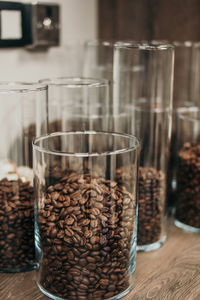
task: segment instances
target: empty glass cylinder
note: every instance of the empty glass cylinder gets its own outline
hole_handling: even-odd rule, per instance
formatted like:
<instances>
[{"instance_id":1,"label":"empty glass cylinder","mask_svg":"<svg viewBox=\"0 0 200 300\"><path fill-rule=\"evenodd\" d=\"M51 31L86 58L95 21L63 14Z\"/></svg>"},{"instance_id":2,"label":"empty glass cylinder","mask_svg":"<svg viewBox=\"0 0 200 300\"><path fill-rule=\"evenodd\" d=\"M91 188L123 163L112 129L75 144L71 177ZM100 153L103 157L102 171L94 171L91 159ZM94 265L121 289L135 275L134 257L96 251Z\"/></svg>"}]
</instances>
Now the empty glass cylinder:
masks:
<instances>
[{"instance_id":1,"label":"empty glass cylinder","mask_svg":"<svg viewBox=\"0 0 200 300\"><path fill-rule=\"evenodd\" d=\"M176 178L177 186L177 190L176 194L177 198L175 213L175 224L179 227L188 231L200 232L200 184L199 186L200 178L200 109L196 107L189 108L184 108L178 109L177 114L177 136L178 140L177 145L178 145L177 152L178 157L177 162Z\"/></svg>"},{"instance_id":2,"label":"empty glass cylinder","mask_svg":"<svg viewBox=\"0 0 200 300\"><path fill-rule=\"evenodd\" d=\"M77 132L69 132L55 133L35 139L33 147L34 151L34 164L36 203L36 225L35 236L38 267L37 274L37 284L42 292L53 299L118 299L126 294L131 290L133 283L132 279L135 268L136 242L136 218L137 208L136 197L138 154L139 141L133 136L105 132L81 131Z\"/></svg>"},{"instance_id":3,"label":"empty glass cylinder","mask_svg":"<svg viewBox=\"0 0 200 300\"><path fill-rule=\"evenodd\" d=\"M110 93L110 97L112 100L112 92L113 70L113 60L114 46L114 42L110 41L102 40L92 40L86 42L85 45L84 59L83 66L83 76L95 78L103 78L109 80L110 84L110 88L109 93Z\"/></svg>"},{"instance_id":4,"label":"empty glass cylinder","mask_svg":"<svg viewBox=\"0 0 200 300\"><path fill-rule=\"evenodd\" d=\"M0 140L1 144L0 153L0 245L0 272L17 272L30 270L34 268L35 264L34 235L34 205L33 182L32 159L32 140L36 135L40 135L46 133L47 111L46 85L27 83L5 82L0 82L0 111L1 133Z\"/></svg>"},{"instance_id":5,"label":"empty glass cylinder","mask_svg":"<svg viewBox=\"0 0 200 300\"><path fill-rule=\"evenodd\" d=\"M174 207L177 197L176 192L176 180L177 158L178 157L176 152L178 147L177 143L178 139L177 130L177 112L179 108L195 106L200 107L200 87L199 83L200 73L200 42L193 42L187 41L185 42L174 42L175 57L174 72L174 78L173 101L173 114L172 131L172 135L170 153L170 158L168 172L168 177L167 202L169 207Z\"/></svg>"},{"instance_id":6,"label":"empty glass cylinder","mask_svg":"<svg viewBox=\"0 0 200 300\"><path fill-rule=\"evenodd\" d=\"M98 117L109 113L110 102L109 95L109 84L107 80L101 79L64 77L40 80L48 85L48 116L49 132L83 130L99 130L99 123L102 124L102 118ZM108 118L105 122L109 122Z\"/></svg>"},{"instance_id":7,"label":"empty glass cylinder","mask_svg":"<svg viewBox=\"0 0 200 300\"><path fill-rule=\"evenodd\" d=\"M104 78L112 81L113 77L113 56L114 44L112 41L96 40L90 40L92 41L87 41L85 44L85 50L83 68L83 76L95 78Z\"/></svg>"},{"instance_id":8,"label":"empty glass cylinder","mask_svg":"<svg viewBox=\"0 0 200 300\"><path fill-rule=\"evenodd\" d=\"M115 108L112 104L112 100L109 93L110 85L108 81L104 79L84 78L67 78L55 78L43 80L48 86L48 113L49 132L63 131L86 130L104 131L125 132L123 133L129 132L128 128L130 127L130 118L127 112L123 111L115 111Z\"/></svg>"},{"instance_id":9,"label":"empty glass cylinder","mask_svg":"<svg viewBox=\"0 0 200 300\"><path fill-rule=\"evenodd\" d=\"M166 190L167 166L169 151L171 128L172 96L173 68L173 57L174 53L173 46L156 42L149 43L119 42L115 44L114 57L114 80L113 99L115 110L121 110L121 106L125 111L128 110L132 115L132 124L131 133L141 139L141 151L139 169L139 180L138 203L139 207L138 220L138 235L137 240L138 246L138 250L145 251L149 251L159 248L164 242L166 238L165 222L166 210L165 212Z\"/></svg>"}]
</instances>

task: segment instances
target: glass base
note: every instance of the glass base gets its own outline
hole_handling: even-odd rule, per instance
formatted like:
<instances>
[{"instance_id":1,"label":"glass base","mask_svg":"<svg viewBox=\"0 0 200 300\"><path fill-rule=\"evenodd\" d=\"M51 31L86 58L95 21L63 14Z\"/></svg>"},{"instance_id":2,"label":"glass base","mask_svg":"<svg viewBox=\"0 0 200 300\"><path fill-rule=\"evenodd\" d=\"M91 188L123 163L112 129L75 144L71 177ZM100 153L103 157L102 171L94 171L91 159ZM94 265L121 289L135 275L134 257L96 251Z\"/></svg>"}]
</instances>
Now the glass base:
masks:
<instances>
[{"instance_id":1,"label":"glass base","mask_svg":"<svg viewBox=\"0 0 200 300\"><path fill-rule=\"evenodd\" d=\"M180 221L176 219L174 219L174 223L176 227L177 225L177 227L189 232L198 233L200 233L200 228L198 228L185 224Z\"/></svg>"},{"instance_id":2,"label":"glass base","mask_svg":"<svg viewBox=\"0 0 200 300\"><path fill-rule=\"evenodd\" d=\"M136 248L138 252L148 252L159 249L165 242L166 240L166 236L167 238L166 233L162 238L162 239L154 243L143 245L137 245L137 248Z\"/></svg>"},{"instance_id":3,"label":"glass base","mask_svg":"<svg viewBox=\"0 0 200 300\"><path fill-rule=\"evenodd\" d=\"M36 265L31 265L31 266L14 269L9 269L3 268L5 269L0 269L0 273L17 273L28 272L33 270L36 269Z\"/></svg>"},{"instance_id":4,"label":"glass base","mask_svg":"<svg viewBox=\"0 0 200 300\"><path fill-rule=\"evenodd\" d=\"M45 290L39 283L37 283L38 287L43 294L50 298L54 300L67 300L67 298L61 298L54 295ZM128 289L127 289L121 293L116 295L111 298L104 299L107 300L117 300L125 296L133 289L133 285L130 285Z\"/></svg>"}]
</instances>

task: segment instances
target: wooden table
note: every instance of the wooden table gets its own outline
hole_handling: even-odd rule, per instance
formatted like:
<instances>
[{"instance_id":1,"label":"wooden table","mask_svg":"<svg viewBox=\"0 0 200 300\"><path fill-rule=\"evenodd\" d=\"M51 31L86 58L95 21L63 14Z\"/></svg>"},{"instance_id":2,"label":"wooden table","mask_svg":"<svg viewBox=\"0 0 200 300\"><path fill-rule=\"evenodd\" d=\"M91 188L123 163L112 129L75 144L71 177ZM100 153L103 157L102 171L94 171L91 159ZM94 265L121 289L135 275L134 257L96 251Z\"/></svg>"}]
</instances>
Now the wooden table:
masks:
<instances>
[{"instance_id":1,"label":"wooden table","mask_svg":"<svg viewBox=\"0 0 200 300\"><path fill-rule=\"evenodd\" d=\"M137 258L137 263L135 277L135 288L122 300L141 300L145 299L166 300L200 300L200 235L196 234L187 233L175 227L170 220L168 230L168 238L164 246L158 250L147 253L138 253ZM20 274L0 274L0 300L46 300L50 298L43 295L38 289L35 282L35 275L34 271Z\"/></svg>"}]
</instances>

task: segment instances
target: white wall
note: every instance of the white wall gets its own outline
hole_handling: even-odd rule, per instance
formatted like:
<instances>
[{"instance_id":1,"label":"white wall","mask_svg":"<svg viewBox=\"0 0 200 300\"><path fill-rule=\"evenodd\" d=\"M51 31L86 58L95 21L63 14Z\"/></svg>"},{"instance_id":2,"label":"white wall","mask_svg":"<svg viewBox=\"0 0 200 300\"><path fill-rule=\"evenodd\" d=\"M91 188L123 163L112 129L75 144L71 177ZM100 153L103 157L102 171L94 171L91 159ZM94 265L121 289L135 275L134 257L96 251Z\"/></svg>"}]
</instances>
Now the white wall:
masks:
<instances>
[{"instance_id":1,"label":"white wall","mask_svg":"<svg viewBox=\"0 0 200 300\"><path fill-rule=\"evenodd\" d=\"M50 2L58 3L61 8L61 47L51 48L46 52L31 52L24 49L0 49L0 81L21 80L30 81L48 77L63 76L75 76L80 74L81 66L81 58L82 44L85 40L97 38L97 0L42 0L41 3ZM26 0L22 2L31 2Z\"/></svg>"},{"instance_id":2,"label":"white wall","mask_svg":"<svg viewBox=\"0 0 200 300\"><path fill-rule=\"evenodd\" d=\"M62 25L64 29L62 35L63 42L66 44L69 41L78 41L76 40L83 41L89 39L93 39L97 37L97 0L61 0L58 2L62 3Z\"/></svg>"}]
</instances>

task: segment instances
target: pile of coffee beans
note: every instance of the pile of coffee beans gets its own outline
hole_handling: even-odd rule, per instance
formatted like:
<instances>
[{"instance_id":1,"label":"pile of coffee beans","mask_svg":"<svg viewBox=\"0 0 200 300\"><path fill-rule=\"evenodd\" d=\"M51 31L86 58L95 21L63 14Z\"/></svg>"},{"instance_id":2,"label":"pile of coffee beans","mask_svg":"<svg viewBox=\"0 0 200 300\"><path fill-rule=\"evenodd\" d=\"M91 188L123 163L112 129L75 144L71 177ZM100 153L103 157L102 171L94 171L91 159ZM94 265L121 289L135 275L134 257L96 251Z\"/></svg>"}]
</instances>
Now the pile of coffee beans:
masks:
<instances>
[{"instance_id":1,"label":"pile of coffee beans","mask_svg":"<svg viewBox=\"0 0 200 300\"><path fill-rule=\"evenodd\" d=\"M175 217L176 219L185 224L193 227L200 228L200 143L190 144L192 143L185 143L183 147L179 152L179 159L177 175L177 197L178 201L177 201Z\"/></svg>"},{"instance_id":2,"label":"pile of coffee beans","mask_svg":"<svg viewBox=\"0 0 200 300\"><path fill-rule=\"evenodd\" d=\"M20 179L16 180L9 180L5 178L0 181L0 255L0 271L6 271L11 272L28 269L33 267L35 255L34 246L34 199L33 188L28 181L24 182Z\"/></svg>"},{"instance_id":3,"label":"pile of coffee beans","mask_svg":"<svg viewBox=\"0 0 200 300\"><path fill-rule=\"evenodd\" d=\"M138 199L138 226L137 245L145 245L154 243L160 240L162 231L164 213L165 205L165 176L163 172L151 167L139 167L139 176L138 180L139 184Z\"/></svg>"},{"instance_id":4,"label":"pile of coffee beans","mask_svg":"<svg viewBox=\"0 0 200 300\"><path fill-rule=\"evenodd\" d=\"M42 250L40 267L38 271L39 285L48 292L58 297L70 299L93 299L97 300L102 299L107 299L121 293L130 287L131 283L131 275L130 261L134 253L134 228L136 204L136 200L131 193L129 193L125 187L119 186L117 182L89 174L78 174L72 171L70 174L61 178L58 183L48 187L45 199L39 202L38 213L38 226L40 238L40 246Z\"/></svg>"}]
</instances>

